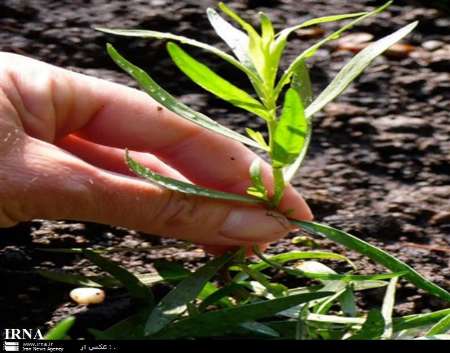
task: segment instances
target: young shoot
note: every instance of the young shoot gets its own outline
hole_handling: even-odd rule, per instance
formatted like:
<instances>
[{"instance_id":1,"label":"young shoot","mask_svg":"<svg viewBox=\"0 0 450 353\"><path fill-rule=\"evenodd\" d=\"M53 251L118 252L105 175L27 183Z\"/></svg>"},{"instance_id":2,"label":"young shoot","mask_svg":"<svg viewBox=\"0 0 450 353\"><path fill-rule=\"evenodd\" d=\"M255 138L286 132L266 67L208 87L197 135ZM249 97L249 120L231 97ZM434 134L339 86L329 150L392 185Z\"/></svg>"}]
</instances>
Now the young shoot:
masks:
<instances>
[{"instance_id":1,"label":"young shoot","mask_svg":"<svg viewBox=\"0 0 450 353\"><path fill-rule=\"evenodd\" d=\"M96 28L102 32L123 36L167 40L167 50L175 65L196 84L217 97L263 120L267 128L267 140L261 132L247 128L245 136L219 124L212 119L180 102L157 84L147 73L127 60L111 45L107 44L107 50L112 59L125 71L137 80L141 88L163 106L185 119L209 130L266 152L271 168L274 188L264 185L259 158L251 164L249 172L251 183L245 196L205 188L159 175L142 166L126 152L126 163L135 173L162 187L185 193L212 198L262 204L269 208L278 208L286 187L301 165L306 155L311 138L313 117L347 88L375 58L411 32L418 23L413 22L370 44L353 57L337 74L324 90L318 94L313 94L307 62L322 46L340 37L343 33L367 18L382 12L390 5L391 1L371 11L327 16L311 19L294 26L277 31L269 17L263 13L259 13L260 27L256 28L223 3L218 4L222 14L211 8L207 10L208 20L217 34L229 47L232 55L213 46L187 37L151 30L116 29ZM391 270L394 275L403 274L405 278L420 288L446 301L450 301L450 293L428 280L406 264L383 251L345 232L314 222L290 221L306 232L327 238L365 255ZM301 28L343 20L350 21L297 55L284 72L279 72L280 63L290 34ZM186 52L180 45L201 48L232 65L246 75L253 88L253 92L247 92L221 76Z\"/></svg>"}]
</instances>

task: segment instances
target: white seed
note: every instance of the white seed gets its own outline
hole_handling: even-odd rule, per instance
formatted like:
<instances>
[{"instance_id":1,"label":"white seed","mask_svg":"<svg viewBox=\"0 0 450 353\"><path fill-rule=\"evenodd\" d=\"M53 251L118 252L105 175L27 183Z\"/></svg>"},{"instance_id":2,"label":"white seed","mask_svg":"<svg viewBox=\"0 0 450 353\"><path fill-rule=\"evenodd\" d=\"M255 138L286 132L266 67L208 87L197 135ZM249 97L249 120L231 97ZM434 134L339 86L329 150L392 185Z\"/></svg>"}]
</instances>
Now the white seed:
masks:
<instances>
[{"instance_id":1,"label":"white seed","mask_svg":"<svg viewBox=\"0 0 450 353\"><path fill-rule=\"evenodd\" d=\"M70 296L72 300L81 305L95 304L99 304L103 302L105 298L105 293L102 289L96 288L90 288L86 287L84 288L78 288L74 289L70 292Z\"/></svg>"}]
</instances>

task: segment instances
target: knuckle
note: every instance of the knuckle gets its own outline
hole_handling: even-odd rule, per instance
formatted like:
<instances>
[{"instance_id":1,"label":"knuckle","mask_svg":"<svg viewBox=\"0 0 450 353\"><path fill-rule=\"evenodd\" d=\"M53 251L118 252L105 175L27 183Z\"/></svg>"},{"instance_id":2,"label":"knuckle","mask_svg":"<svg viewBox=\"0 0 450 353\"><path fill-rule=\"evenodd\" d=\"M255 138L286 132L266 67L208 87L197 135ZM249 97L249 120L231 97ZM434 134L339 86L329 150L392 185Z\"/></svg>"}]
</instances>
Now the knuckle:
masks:
<instances>
[{"instance_id":1,"label":"knuckle","mask_svg":"<svg viewBox=\"0 0 450 353\"><path fill-rule=\"evenodd\" d=\"M203 207L201 205L201 201L198 197L174 191L168 190L163 196L158 208L154 215L154 219L162 228L183 227L187 227L198 224L204 217Z\"/></svg>"}]
</instances>

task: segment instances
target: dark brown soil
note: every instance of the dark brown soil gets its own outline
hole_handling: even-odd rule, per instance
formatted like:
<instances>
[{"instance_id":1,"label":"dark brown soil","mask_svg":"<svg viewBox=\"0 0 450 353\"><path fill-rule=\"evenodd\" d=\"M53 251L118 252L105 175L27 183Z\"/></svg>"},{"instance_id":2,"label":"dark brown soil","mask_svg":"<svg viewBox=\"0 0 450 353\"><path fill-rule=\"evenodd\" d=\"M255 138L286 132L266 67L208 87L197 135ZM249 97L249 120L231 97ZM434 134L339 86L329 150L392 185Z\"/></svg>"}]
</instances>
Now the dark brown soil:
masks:
<instances>
[{"instance_id":1,"label":"dark brown soil","mask_svg":"<svg viewBox=\"0 0 450 353\"><path fill-rule=\"evenodd\" d=\"M449 289L450 281L450 17L443 0L444 8L424 7L419 1L399 1L386 12L355 28L352 32L368 32L378 38L413 20L420 20L420 26L404 41L416 49L411 53L401 49L376 59L372 66L336 101L315 117L313 141L307 161L294 183L304 194L318 220L348 231L394 254L443 287ZM117 69L105 53L105 42L110 41L132 61L146 69L167 89L195 108L238 130L246 127L263 128L260 122L205 94L181 75L171 63L161 41L133 40L106 36L93 30L93 26L144 28L169 31L222 45L210 29L204 11L211 1L126 0L2 0L0 4L0 50L26 55L81 72L133 86L133 82ZM33 273L37 268L56 269L87 274L96 273L97 268L78 256L42 253L36 247L117 247L130 249L114 252L112 257L137 273L153 271L152 264L157 258L181 261L194 267L208 258L193 245L181 249L176 241L160 239L128 230L101 225L69 222L52 222L36 220L10 229L0 230L0 276L4 289L0 293L0 327L46 328L69 313L79 313L77 326L102 328L123 317L133 309L128 298L122 291L109 291L105 305L89 309L78 307L68 299L68 293L71 287L46 280ZM260 9L267 12L279 28L297 23L311 16L362 11L382 3L378 1L285 0L257 1L230 1L237 10L245 11L250 21ZM353 54L327 44L309 63L316 93L323 88ZM402 282L395 314L416 313L443 308L446 304ZM318 38L320 31L305 31L293 36L287 51L287 61ZM188 49L225 76L239 79L234 70L201 52ZM373 273L382 269L353 252L348 256L355 260L363 273ZM307 247L292 244L290 237L275 244L269 250L274 253ZM381 302L383 291L373 291L360 300L365 309ZM346 253L343 248L321 239L315 241L320 248ZM148 250L151 245L168 245L164 250ZM327 31L339 27L334 23L321 27ZM244 78L238 84L247 85Z\"/></svg>"}]
</instances>

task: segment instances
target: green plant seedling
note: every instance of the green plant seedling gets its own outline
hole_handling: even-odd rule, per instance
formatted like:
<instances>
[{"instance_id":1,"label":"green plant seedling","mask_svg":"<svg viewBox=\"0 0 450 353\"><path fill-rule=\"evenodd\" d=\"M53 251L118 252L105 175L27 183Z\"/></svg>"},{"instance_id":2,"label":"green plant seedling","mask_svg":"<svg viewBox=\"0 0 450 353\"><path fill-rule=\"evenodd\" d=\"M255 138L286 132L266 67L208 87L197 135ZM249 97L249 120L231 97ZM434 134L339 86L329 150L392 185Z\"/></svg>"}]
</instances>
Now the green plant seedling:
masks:
<instances>
[{"instance_id":1,"label":"green plant seedling","mask_svg":"<svg viewBox=\"0 0 450 353\"><path fill-rule=\"evenodd\" d=\"M402 317L392 317L398 278L409 281L419 288L450 303L450 294L392 255L350 234L320 223L291 220L293 224L309 234L324 237L364 255L391 271L372 275L357 275L355 265L344 255L321 251L296 251L267 257L255 248L259 262L248 264L241 251L213 259L192 273L173 264L161 263L155 265L159 275L146 283L141 275L135 275L94 251L78 249L46 250L84 255L110 275L90 277L40 271L40 275L74 285L83 284L95 287L124 287L140 306L135 314L104 331L90 330L91 334L100 339L128 338L167 339L235 335L248 337L285 338L366 339L390 339L402 332L429 326L424 337L440 338L449 328L449 309ZM322 92L314 95L308 69L308 61L320 47L340 37L343 33L367 18L383 11L389 6L389 2L373 11L320 17L277 31L267 14L259 13L260 29L254 27L223 3L219 4L220 13L211 8L207 10L207 18L218 35L230 48L230 54L208 44L182 36L150 30L111 29L97 28L103 32L116 35L168 41L167 50L175 65L196 84L212 94L264 122L267 134L247 128L243 135L219 124L209 117L180 102L156 83L150 75L123 57L111 44L107 44L107 52L119 67L135 78L142 89L160 104L181 117L208 130L261 150L269 161L274 182L273 190L265 186L261 173L261 159L255 159L248 170L251 183L245 196L205 188L159 175L139 164L127 150L125 160L130 169L140 176L164 188L198 196L260 205L272 209L278 207L288 184L301 166L311 141L314 116L346 89L374 59L413 30L418 22L409 24L367 46L349 61ZM350 21L302 52L280 73L280 66L289 36L298 29L334 21ZM222 77L185 51L188 46L202 49L232 65L248 78L252 88L249 92ZM386 286L386 293L381 310L374 309L365 314L358 310L355 292ZM278 282L268 274L268 270L314 283L308 286L289 288ZM146 285L160 281L174 285L173 289L158 301ZM352 269L341 275L315 259L341 261ZM65 337L71 320L60 324L50 337ZM215 276L225 269L229 276L214 283Z\"/></svg>"}]
</instances>

